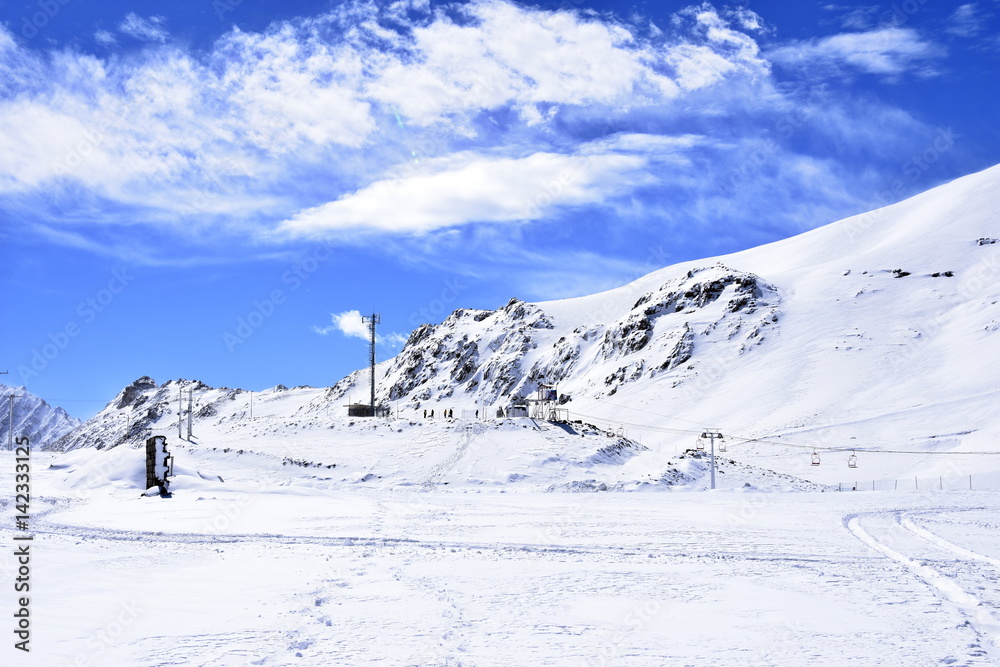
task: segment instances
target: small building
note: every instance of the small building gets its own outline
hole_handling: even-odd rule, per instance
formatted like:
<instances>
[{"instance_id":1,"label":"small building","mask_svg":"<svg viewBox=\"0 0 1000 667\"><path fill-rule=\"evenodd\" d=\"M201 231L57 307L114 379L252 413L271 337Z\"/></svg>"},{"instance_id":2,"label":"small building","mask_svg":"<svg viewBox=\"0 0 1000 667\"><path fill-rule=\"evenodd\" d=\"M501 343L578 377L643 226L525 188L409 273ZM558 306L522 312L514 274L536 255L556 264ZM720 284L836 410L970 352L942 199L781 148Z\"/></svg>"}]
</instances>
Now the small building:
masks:
<instances>
[{"instance_id":1,"label":"small building","mask_svg":"<svg viewBox=\"0 0 1000 667\"><path fill-rule=\"evenodd\" d=\"M353 403L347 405L349 417L371 417L373 416L371 404Z\"/></svg>"},{"instance_id":2,"label":"small building","mask_svg":"<svg viewBox=\"0 0 1000 667\"><path fill-rule=\"evenodd\" d=\"M349 417L391 417L391 408L387 406L376 406L373 414L371 405L366 403L353 403L347 405Z\"/></svg>"},{"instance_id":3,"label":"small building","mask_svg":"<svg viewBox=\"0 0 1000 667\"><path fill-rule=\"evenodd\" d=\"M529 415L527 405L519 404L513 404L504 409L505 416L509 418L518 417L528 417Z\"/></svg>"}]
</instances>

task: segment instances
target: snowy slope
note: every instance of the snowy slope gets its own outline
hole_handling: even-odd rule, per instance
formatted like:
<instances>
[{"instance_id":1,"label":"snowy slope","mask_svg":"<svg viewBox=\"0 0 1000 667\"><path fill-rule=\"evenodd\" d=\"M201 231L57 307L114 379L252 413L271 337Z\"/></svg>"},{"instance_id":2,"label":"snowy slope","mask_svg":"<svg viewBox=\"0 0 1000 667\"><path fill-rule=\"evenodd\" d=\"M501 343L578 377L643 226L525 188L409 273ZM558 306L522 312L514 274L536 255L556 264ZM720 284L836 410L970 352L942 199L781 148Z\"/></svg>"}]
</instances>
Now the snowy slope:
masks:
<instances>
[{"instance_id":1,"label":"snowy slope","mask_svg":"<svg viewBox=\"0 0 1000 667\"><path fill-rule=\"evenodd\" d=\"M70 416L60 407L52 407L44 400L32 394L24 387L12 387L0 383L0 443L6 446L10 437L10 417L9 396L13 394L15 398L13 404L13 438L27 437L34 448L48 449L51 444L80 425L80 421Z\"/></svg>"},{"instance_id":2,"label":"snowy slope","mask_svg":"<svg viewBox=\"0 0 1000 667\"><path fill-rule=\"evenodd\" d=\"M514 299L496 311L458 309L438 325L424 325L413 332L400 354L378 365L378 400L403 419L423 421L425 411L453 410L457 416L495 416L496 410L533 393L540 383L555 384L568 417L631 434L677 456L707 427L719 428L730 438L731 456L745 463L830 484L857 482L898 485L900 479L1000 474L1000 415L992 408L1000 394L1000 241L1000 226L993 211L1000 209L1000 166L952 182L887 208L837 222L790 239L735 254L667 267L615 290L586 297L533 304ZM343 417L347 401L367 395L368 370L360 370L328 389L278 387L254 395L254 417L276 422L269 432L241 421L251 412L249 391L209 388L197 382L177 381L158 386L147 378L124 390L101 414L56 444L56 449L136 443L155 430L175 429L178 389L195 390L195 419L223 439L282 435L279 424L299 419L301 440L321 442L329 420ZM861 468L847 468L848 455L858 452ZM809 465L814 448L824 463Z\"/></svg>"}]
</instances>

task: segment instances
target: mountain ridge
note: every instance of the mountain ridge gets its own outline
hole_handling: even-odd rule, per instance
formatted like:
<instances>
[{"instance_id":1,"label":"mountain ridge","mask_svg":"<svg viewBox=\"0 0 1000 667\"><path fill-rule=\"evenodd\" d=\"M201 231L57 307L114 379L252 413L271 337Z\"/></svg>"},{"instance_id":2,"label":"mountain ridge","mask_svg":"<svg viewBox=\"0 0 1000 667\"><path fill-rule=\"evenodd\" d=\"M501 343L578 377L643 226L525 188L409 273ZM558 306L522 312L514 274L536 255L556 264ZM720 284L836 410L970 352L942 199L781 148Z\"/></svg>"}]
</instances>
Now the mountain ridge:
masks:
<instances>
[{"instance_id":1,"label":"mountain ridge","mask_svg":"<svg viewBox=\"0 0 1000 667\"><path fill-rule=\"evenodd\" d=\"M748 439L783 438L793 447L928 450L924 459L892 464L899 469L939 470L934 453L1000 449L1000 422L989 406L998 395L995 375L982 370L1000 366L1000 243L993 242L1000 233L993 211L1000 210L1000 165L935 188L904 201L763 246L715 258L685 262L660 269L623 286L587 297L531 303L514 298L496 311L458 308L440 323L417 326L398 355L377 365L377 402L398 413L419 416L426 410L452 409L460 414L489 416L533 394L542 383L556 385L561 406L587 418L640 426L694 430L711 424ZM368 395L368 370L360 369L328 388L282 394L284 387L257 395L288 406L278 411L287 418L341 414L347 401ZM758 464L768 456L766 447L745 446ZM225 390L217 400L236 400L242 390ZM60 447L80 446L85 437L61 440ZM171 411L166 393L152 403ZM174 389L201 385L181 380Z\"/></svg>"}]
</instances>

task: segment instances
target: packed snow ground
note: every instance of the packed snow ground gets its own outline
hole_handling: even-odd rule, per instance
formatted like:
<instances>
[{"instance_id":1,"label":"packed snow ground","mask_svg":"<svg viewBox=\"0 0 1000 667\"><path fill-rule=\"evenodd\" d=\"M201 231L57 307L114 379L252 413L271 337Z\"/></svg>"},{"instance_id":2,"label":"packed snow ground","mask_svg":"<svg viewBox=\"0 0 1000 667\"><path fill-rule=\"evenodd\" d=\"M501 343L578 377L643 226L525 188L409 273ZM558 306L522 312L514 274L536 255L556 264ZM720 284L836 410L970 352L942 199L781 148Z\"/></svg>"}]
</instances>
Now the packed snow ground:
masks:
<instances>
[{"instance_id":1,"label":"packed snow ground","mask_svg":"<svg viewBox=\"0 0 1000 667\"><path fill-rule=\"evenodd\" d=\"M643 487L660 493L545 493L552 481L575 479L577 462L546 463L546 436L515 421L490 426L479 438L495 451L518 438L534 464L534 482L490 480L471 443L456 457L466 434L449 440L444 423L433 429L452 451L433 451L433 438L415 435L433 426L406 426L406 438L426 455L385 457L391 448L366 431L340 461L357 461L368 441L372 470L387 471L381 479L351 462L329 469L330 445L296 443L297 463L278 450L280 439L259 437L256 452L170 442L178 461L172 499L144 498L141 451L128 448L33 454L32 654L3 647L4 664L27 665L831 665L991 665L1000 660L1000 548L997 493L981 491L788 492L816 487L735 465L730 469L751 487L720 477L720 492L693 492L705 488L703 460L668 455L686 476ZM642 457L668 456L652 447L625 461L590 461L591 476L607 479ZM11 494L1 498L3 540L13 545ZM12 489L14 461L7 451L0 458L0 488ZM564 456L577 459L597 443L617 438L565 436L582 444ZM0 562L11 608L13 552L5 547ZM414 474L395 470L405 457L414 462ZM390 424L370 421L363 428L387 431ZM541 472L554 465L559 472L543 479Z\"/></svg>"}]
</instances>

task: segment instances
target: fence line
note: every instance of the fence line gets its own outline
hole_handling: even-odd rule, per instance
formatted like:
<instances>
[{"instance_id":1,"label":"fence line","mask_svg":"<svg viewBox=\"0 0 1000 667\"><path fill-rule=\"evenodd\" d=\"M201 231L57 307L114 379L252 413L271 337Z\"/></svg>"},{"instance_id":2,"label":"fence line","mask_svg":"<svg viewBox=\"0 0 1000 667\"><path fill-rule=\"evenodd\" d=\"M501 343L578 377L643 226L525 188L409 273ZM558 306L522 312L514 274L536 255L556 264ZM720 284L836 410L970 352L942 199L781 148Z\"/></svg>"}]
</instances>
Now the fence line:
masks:
<instances>
[{"instance_id":1,"label":"fence line","mask_svg":"<svg viewBox=\"0 0 1000 667\"><path fill-rule=\"evenodd\" d=\"M833 485L838 491L897 491L910 490L927 491L934 490L951 491L983 489L993 488L987 483L976 486L974 479L974 474L955 476L940 476L928 478L918 478L867 480L858 479L850 482L839 482Z\"/></svg>"}]
</instances>

